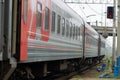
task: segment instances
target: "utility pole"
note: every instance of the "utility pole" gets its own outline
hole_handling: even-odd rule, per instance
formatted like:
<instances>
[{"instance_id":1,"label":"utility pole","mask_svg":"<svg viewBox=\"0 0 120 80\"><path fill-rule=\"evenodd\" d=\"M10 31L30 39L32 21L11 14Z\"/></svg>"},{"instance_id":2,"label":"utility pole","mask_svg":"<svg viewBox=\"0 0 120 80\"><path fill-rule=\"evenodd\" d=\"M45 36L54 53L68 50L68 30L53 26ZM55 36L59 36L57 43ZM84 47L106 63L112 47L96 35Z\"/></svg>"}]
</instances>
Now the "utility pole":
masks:
<instances>
[{"instance_id":1,"label":"utility pole","mask_svg":"<svg viewBox=\"0 0 120 80\"><path fill-rule=\"evenodd\" d=\"M118 0L118 7L117 5L118 9L118 22L117 35L117 56L120 56L120 0Z\"/></svg>"},{"instance_id":2,"label":"utility pole","mask_svg":"<svg viewBox=\"0 0 120 80\"><path fill-rule=\"evenodd\" d=\"M116 45L115 46L116 42L116 8L117 2L118 1L114 0L114 11L113 24L113 40L112 53L112 68L113 68L117 65L116 62L117 62L116 59L116 53L115 49Z\"/></svg>"}]
</instances>

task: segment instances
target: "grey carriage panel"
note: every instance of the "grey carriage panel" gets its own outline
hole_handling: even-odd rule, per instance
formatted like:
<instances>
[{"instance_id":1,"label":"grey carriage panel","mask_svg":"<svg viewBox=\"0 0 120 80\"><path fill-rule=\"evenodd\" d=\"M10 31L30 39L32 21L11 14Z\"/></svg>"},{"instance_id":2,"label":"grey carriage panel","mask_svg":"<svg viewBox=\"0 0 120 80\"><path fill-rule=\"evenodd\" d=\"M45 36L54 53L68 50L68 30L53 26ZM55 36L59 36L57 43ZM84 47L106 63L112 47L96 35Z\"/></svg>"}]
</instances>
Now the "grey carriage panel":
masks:
<instances>
[{"instance_id":1,"label":"grey carriage panel","mask_svg":"<svg viewBox=\"0 0 120 80\"><path fill-rule=\"evenodd\" d=\"M89 25L89 28L85 27L91 32L86 34L89 34L87 40L89 39L89 43L86 42L84 43L90 45L88 46L89 47L85 46L85 57L94 57L98 56L98 42L99 34L98 36L97 32L91 30L92 28L91 29ZM85 34L85 36L86 36L86 35Z\"/></svg>"},{"instance_id":2,"label":"grey carriage panel","mask_svg":"<svg viewBox=\"0 0 120 80\"><path fill-rule=\"evenodd\" d=\"M30 40L29 38L29 44L34 44L42 46L42 45L45 46L55 46L64 48L68 47L66 48L77 48L82 47L82 45L70 42L65 42L61 40L61 42L57 41L50 40L47 42L42 41L38 40Z\"/></svg>"},{"instance_id":3,"label":"grey carriage panel","mask_svg":"<svg viewBox=\"0 0 120 80\"><path fill-rule=\"evenodd\" d=\"M63 51L52 49L54 50L50 49L41 49L33 48L29 48L28 61L26 62L30 62L31 60L31 62L36 61L45 61L58 60L67 59L78 58L82 57L82 54L79 54L83 51Z\"/></svg>"},{"instance_id":4,"label":"grey carriage panel","mask_svg":"<svg viewBox=\"0 0 120 80\"><path fill-rule=\"evenodd\" d=\"M90 47L92 48L88 48L85 54L85 57L94 57L98 56L98 52L97 47Z\"/></svg>"},{"instance_id":5,"label":"grey carriage panel","mask_svg":"<svg viewBox=\"0 0 120 80\"><path fill-rule=\"evenodd\" d=\"M39 48L31 46L28 47L28 62L31 61L41 61L56 60L67 59L74 58L78 58L82 57L83 49L82 50L82 45L78 44L80 45L75 44L71 44L69 43L68 45L68 42L65 42L61 40L61 42L57 42L50 40L47 42L39 41L29 40L29 43L36 44L37 44ZM49 46L53 46L55 48L50 48ZM40 46L44 46L43 48ZM58 49L59 48L61 49Z\"/></svg>"},{"instance_id":6,"label":"grey carriage panel","mask_svg":"<svg viewBox=\"0 0 120 80\"><path fill-rule=\"evenodd\" d=\"M106 53L105 48L101 48L101 54L99 55L105 55Z\"/></svg>"}]
</instances>

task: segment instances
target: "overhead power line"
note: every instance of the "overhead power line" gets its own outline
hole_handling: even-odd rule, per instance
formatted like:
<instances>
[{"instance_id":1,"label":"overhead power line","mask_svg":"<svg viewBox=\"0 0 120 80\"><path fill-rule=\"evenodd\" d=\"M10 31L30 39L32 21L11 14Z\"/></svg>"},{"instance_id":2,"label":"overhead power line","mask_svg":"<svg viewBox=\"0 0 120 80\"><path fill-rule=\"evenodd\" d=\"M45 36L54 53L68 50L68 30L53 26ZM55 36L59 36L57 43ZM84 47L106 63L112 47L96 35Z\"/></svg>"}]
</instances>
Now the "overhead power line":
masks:
<instances>
[{"instance_id":1,"label":"overhead power line","mask_svg":"<svg viewBox=\"0 0 120 80\"><path fill-rule=\"evenodd\" d=\"M92 8L89 4L86 5L94 12L99 15L103 16L102 13L97 12L96 10Z\"/></svg>"},{"instance_id":2,"label":"overhead power line","mask_svg":"<svg viewBox=\"0 0 120 80\"><path fill-rule=\"evenodd\" d=\"M82 6L79 6L84 15L86 16L85 12L84 11L81 7Z\"/></svg>"},{"instance_id":3,"label":"overhead power line","mask_svg":"<svg viewBox=\"0 0 120 80\"><path fill-rule=\"evenodd\" d=\"M113 4L113 0L62 0L66 3L70 3L79 4Z\"/></svg>"}]
</instances>

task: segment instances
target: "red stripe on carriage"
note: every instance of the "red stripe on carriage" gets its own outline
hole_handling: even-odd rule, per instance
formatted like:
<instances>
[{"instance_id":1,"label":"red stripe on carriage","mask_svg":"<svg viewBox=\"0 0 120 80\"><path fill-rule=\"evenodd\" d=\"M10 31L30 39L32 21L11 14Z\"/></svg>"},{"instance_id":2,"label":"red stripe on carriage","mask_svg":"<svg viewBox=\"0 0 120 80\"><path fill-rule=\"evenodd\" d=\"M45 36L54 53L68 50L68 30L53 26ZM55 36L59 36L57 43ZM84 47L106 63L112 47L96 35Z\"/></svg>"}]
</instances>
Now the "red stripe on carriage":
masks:
<instances>
[{"instance_id":1,"label":"red stripe on carriage","mask_svg":"<svg viewBox=\"0 0 120 80\"><path fill-rule=\"evenodd\" d=\"M27 46L28 46L28 26L27 26L27 22L26 23L24 22L24 0L22 0L22 13L21 13L20 59L21 61L27 60L27 52L28 50L27 50ZM29 0L28 1L29 1ZM27 20L26 20L27 21Z\"/></svg>"},{"instance_id":2,"label":"red stripe on carriage","mask_svg":"<svg viewBox=\"0 0 120 80\"><path fill-rule=\"evenodd\" d=\"M31 1L31 5L34 9L33 10L35 11L30 11L34 14L31 14L32 18L30 20L30 25L31 27L30 32L33 32L31 33L30 33L29 37L30 36L29 38L31 39L35 39L36 38L36 34L32 34L34 33L36 33L36 26L37 18L36 20L37 10L37 2L38 1L34 0L34 3L33 4L36 4L34 5L32 5L32 3Z\"/></svg>"}]
</instances>

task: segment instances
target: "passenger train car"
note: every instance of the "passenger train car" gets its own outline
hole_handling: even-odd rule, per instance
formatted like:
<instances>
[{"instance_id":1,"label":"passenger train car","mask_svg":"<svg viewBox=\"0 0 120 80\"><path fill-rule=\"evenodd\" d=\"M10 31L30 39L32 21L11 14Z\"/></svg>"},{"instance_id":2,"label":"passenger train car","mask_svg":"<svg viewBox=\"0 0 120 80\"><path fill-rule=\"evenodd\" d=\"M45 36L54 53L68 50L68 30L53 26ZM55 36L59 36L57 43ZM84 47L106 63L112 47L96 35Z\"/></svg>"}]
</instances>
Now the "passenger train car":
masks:
<instances>
[{"instance_id":1,"label":"passenger train car","mask_svg":"<svg viewBox=\"0 0 120 80\"><path fill-rule=\"evenodd\" d=\"M37 77L42 77L54 72L67 70L68 71L75 71L77 67L81 68L91 64L99 63L101 61L105 54L105 39L101 36L89 25L82 19L80 15L79 15L64 3L60 0L5 0L2 5L1 3L0 6L0 15L4 15L0 17L0 22L2 22L3 20L4 25L0 25L0 43L0 56L0 62L1 66L0 67L0 71L4 71L4 73L1 73L1 79L5 77L7 80L9 77L12 79L22 78L25 79L33 79ZM21 74L24 72L26 74ZM4 8L1 6L5 6ZM11 74L12 76L11 78L10 76ZM5 13L5 15L2 14ZM24 76L27 75L29 76Z\"/></svg>"}]
</instances>

